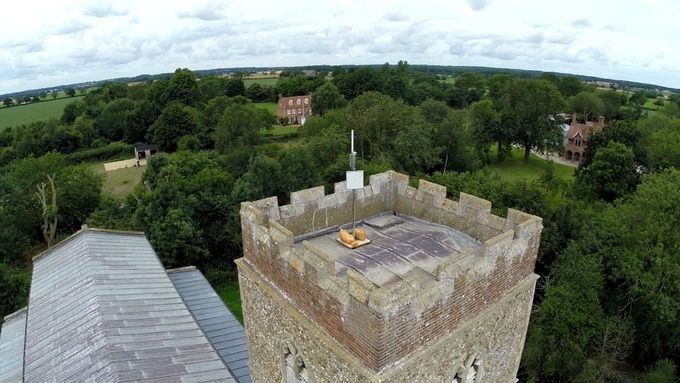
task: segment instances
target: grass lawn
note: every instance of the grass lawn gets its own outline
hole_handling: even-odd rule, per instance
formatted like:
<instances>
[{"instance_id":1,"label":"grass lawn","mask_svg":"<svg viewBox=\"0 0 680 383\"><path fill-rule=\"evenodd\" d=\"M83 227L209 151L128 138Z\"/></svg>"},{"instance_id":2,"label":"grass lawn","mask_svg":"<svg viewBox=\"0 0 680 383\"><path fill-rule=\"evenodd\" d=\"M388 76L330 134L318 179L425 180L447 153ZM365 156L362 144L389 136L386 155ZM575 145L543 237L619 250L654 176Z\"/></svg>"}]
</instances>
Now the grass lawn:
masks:
<instances>
[{"instance_id":1,"label":"grass lawn","mask_svg":"<svg viewBox=\"0 0 680 383\"><path fill-rule=\"evenodd\" d=\"M254 79L248 78L244 79L244 85L246 88L255 83L258 83L263 86L265 85L269 85L274 86L278 81L278 77L273 77L275 78L252 78Z\"/></svg>"},{"instance_id":2,"label":"grass lawn","mask_svg":"<svg viewBox=\"0 0 680 383\"><path fill-rule=\"evenodd\" d=\"M238 283L234 283L230 285L219 290L218 294L222 300L229 309L239 321L243 325L243 316L242 312L240 292Z\"/></svg>"},{"instance_id":3,"label":"grass lawn","mask_svg":"<svg viewBox=\"0 0 680 383\"><path fill-rule=\"evenodd\" d=\"M273 115L276 116L277 110L277 103L273 102L263 102L259 103L255 103L254 105L259 108L267 110Z\"/></svg>"},{"instance_id":4,"label":"grass lawn","mask_svg":"<svg viewBox=\"0 0 680 383\"><path fill-rule=\"evenodd\" d=\"M16 126L33 122L46 120L50 118L59 118L63 113L64 107L69 103L77 99L80 99L84 96L75 96L77 97L67 98L50 99L35 103L10 107L5 107L0 109L0 130L10 126Z\"/></svg>"},{"instance_id":5,"label":"grass lawn","mask_svg":"<svg viewBox=\"0 0 680 383\"><path fill-rule=\"evenodd\" d=\"M277 125L273 125L271 130L267 132L263 130L263 134L267 135L270 134L274 136L290 135L298 131L299 125L291 125L285 126Z\"/></svg>"},{"instance_id":6,"label":"grass lawn","mask_svg":"<svg viewBox=\"0 0 680 383\"><path fill-rule=\"evenodd\" d=\"M643 108L651 111L657 111L659 107L658 106L654 104L657 100L655 99L650 99L648 98L645 102L643 106ZM669 103L669 101L663 100L664 104L665 105Z\"/></svg>"},{"instance_id":7,"label":"grass lawn","mask_svg":"<svg viewBox=\"0 0 680 383\"><path fill-rule=\"evenodd\" d=\"M125 168L106 172L103 167L104 162L99 162L88 165L90 169L99 174L103 174L105 177L102 192L103 195L110 195L115 198L123 198L132 192L137 184L141 181L143 173L146 169L146 166Z\"/></svg>"},{"instance_id":8,"label":"grass lawn","mask_svg":"<svg viewBox=\"0 0 680 383\"><path fill-rule=\"evenodd\" d=\"M533 154L530 157L529 163L524 163L523 159L524 151L513 147L513 154L512 158L507 158L503 161L492 160L491 164L484 168L491 171L491 176L497 176L503 180L510 181L524 180L529 181L539 179L544 172L548 164L547 161ZM575 168L557 163L553 163L554 175L555 177L567 180L572 180ZM495 151L491 156L495 159Z\"/></svg>"}]
</instances>

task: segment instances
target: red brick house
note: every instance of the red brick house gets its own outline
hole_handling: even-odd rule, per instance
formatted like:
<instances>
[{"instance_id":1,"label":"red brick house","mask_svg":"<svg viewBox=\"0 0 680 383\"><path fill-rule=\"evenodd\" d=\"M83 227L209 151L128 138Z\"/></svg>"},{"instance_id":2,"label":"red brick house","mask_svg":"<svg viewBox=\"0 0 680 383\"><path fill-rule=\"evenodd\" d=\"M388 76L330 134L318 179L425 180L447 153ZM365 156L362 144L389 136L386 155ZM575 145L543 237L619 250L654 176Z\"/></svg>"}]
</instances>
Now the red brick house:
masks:
<instances>
[{"instance_id":1,"label":"red brick house","mask_svg":"<svg viewBox=\"0 0 680 383\"><path fill-rule=\"evenodd\" d=\"M311 103L312 95L307 95L288 97L282 97L280 94L277 106L277 120L279 123L298 124L304 124L305 120L312 114Z\"/></svg>"},{"instance_id":2,"label":"red brick house","mask_svg":"<svg viewBox=\"0 0 680 383\"><path fill-rule=\"evenodd\" d=\"M604 128L604 116L599 116L596 122L591 121L587 121L583 124L577 122L576 117L575 119L576 114L572 114L571 122L567 134L565 142L565 159L571 161L580 162L587 147L589 136L592 133L600 131Z\"/></svg>"}]
</instances>

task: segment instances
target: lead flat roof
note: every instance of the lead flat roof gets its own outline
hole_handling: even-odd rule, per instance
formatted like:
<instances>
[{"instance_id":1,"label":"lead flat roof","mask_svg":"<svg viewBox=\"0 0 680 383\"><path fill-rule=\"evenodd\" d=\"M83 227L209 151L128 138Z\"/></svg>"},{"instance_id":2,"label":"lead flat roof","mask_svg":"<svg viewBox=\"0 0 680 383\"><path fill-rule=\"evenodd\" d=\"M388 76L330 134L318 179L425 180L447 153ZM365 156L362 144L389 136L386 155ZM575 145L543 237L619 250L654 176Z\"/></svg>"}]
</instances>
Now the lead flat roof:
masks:
<instances>
[{"instance_id":1,"label":"lead flat roof","mask_svg":"<svg viewBox=\"0 0 680 383\"><path fill-rule=\"evenodd\" d=\"M302 250L304 239L336 260L336 275L345 277L349 268L361 274L378 286L384 287L398 282L409 274L416 273L423 279L434 279L439 264L444 260L470 249L481 248L481 242L464 233L449 227L390 212L370 217L356 223L356 228L365 230L367 239L372 242L351 250L337 241L339 228L333 228L326 231L305 236L296 240L296 246ZM351 223L344 226L344 228L351 229Z\"/></svg>"}]
</instances>

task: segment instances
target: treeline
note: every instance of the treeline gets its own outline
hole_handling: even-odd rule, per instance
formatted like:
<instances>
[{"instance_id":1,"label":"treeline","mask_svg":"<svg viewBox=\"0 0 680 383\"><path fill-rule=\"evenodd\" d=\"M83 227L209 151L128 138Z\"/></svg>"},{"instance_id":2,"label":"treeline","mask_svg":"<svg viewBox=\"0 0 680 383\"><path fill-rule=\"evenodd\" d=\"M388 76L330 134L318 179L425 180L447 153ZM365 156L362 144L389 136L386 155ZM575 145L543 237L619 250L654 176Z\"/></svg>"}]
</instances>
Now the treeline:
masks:
<instances>
[{"instance_id":1,"label":"treeline","mask_svg":"<svg viewBox=\"0 0 680 383\"><path fill-rule=\"evenodd\" d=\"M461 190L493 201L495 213L503 215L509 206L543 217L544 227L536 270L540 277L520 374L521 381L592 382L626 381L630 367L642 372L634 378L647 382L674 382L680 355L680 258L680 236L677 232L680 201L680 124L675 100L651 118L641 109L646 97L628 97L587 88L577 79L546 74L537 79L463 73L450 82L412 70L406 62L374 68L334 69L333 79L290 72L266 93L290 95L312 93L313 114L292 141L264 143L260 133L271 126L274 117L252 104L253 86L245 88L240 78L198 77L191 70L179 70L169 79L140 85L109 84L68 105L61 119L13 129L4 136L3 166L0 170L0 222L6 229L0 235L0 306L3 316L24 305L28 290L30 257L45 247L45 223L57 219L57 240L71 234L85 221L93 227L144 231L166 267L197 265L216 287L234 279L233 259L242 256L239 213L240 202L277 195L281 204L287 203L291 191L323 184L330 193L335 182L342 181L348 168L349 132L355 130L358 165L369 176L390 168L445 185L454 199ZM564 139L561 113L573 112L580 121L606 116L606 129L591 136L584 160L571 182L554 177L551 167L535 182L506 182L488 175L484 165L506 158L514 146L522 147L526 156L533 150L559 149ZM103 152L141 141L156 143L164 152L150 159L141 184L123 201L100 196L102 179L81 166L70 164L69 157L101 158ZM57 195L57 209L42 208L35 194L37 185L49 182L47 176L54 176Z\"/></svg>"}]
</instances>

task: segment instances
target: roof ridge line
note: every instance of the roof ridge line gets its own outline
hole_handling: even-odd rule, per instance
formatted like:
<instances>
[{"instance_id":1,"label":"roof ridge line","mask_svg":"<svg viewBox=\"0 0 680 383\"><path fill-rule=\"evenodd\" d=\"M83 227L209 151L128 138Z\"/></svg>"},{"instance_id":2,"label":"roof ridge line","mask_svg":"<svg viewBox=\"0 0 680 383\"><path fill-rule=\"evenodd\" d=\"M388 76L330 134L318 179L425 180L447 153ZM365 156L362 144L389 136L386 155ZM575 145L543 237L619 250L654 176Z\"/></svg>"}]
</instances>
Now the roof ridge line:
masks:
<instances>
[{"instance_id":1,"label":"roof ridge line","mask_svg":"<svg viewBox=\"0 0 680 383\"><path fill-rule=\"evenodd\" d=\"M142 231L136 231L116 230L110 229L90 228L85 224L81 226L81 229L70 235L64 239L53 246L44 250L38 254L32 257L32 262L34 262L38 259L48 255L52 251L56 249L61 247L83 233L88 232L99 232L104 233L119 234L138 235L145 236L145 233Z\"/></svg>"}]
</instances>

